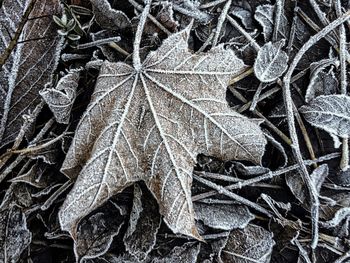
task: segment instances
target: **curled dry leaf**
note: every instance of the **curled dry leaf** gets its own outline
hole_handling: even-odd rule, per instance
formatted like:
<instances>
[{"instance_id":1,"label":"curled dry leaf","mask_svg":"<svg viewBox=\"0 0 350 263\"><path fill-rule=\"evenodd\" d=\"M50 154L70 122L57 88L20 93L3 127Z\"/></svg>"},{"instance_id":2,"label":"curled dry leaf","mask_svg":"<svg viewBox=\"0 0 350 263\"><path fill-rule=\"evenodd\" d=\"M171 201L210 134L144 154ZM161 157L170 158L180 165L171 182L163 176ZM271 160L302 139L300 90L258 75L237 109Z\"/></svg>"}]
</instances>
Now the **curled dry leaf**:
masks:
<instances>
[{"instance_id":1,"label":"curled dry leaf","mask_svg":"<svg viewBox=\"0 0 350 263\"><path fill-rule=\"evenodd\" d=\"M209 204L198 202L194 204L196 218L202 221L206 225L216 229L227 230L231 230L237 228L242 228L246 227L249 222L255 218L253 214L249 210L246 206L240 205L213 204Z\"/></svg>"},{"instance_id":2,"label":"curled dry leaf","mask_svg":"<svg viewBox=\"0 0 350 263\"><path fill-rule=\"evenodd\" d=\"M26 22L21 35L18 41L32 40L17 44L17 48L13 51L0 72L0 85L1 89L0 102L0 140L3 145L12 141L16 136L23 122L22 115L34 110L40 100L39 90L43 88L46 83L51 81L51 76L57 65L61 49L63 42L63 38L58 35L56 27L52 20L52 15L59 15L61 8L59 0L50 0L46 1L36 1L28 18L35 18ZM15 5L12 0L4 0L0 13L0 24L5 25L0 27L0 33L2 41L0 41L0 53L4 52L5 48L9 45L11 37L15 32L26 6L32 1L28 0L18 0Z\"/></svg>"},{"instance_id":3,"label":"curled dry leaf","mask_svg":"<svg viewBox=\"0 0 350 263\"><path fill-rule=\"evenodd\" d=\"M123 63L104 62L101 69L92 99L77 128L75 137L61 169L69 178L77 177L76 182L60 210L59 217L62 229L69 231L74 237L77 222L106 201L110 197L136 181L144 180L156 199L165 221L172 231L200 239L195 224L191 194L192 172L198 154L202 153L224 159L239 159L260 163L266 144L266 140L259 126L260 121L248 119L230 109L225 99L226 93L226 86L230 79L246 69L243 62L237 58L232 50L227 50L221 45L204 54L192 54L188 49L187 43L190 27L171 36L155 51L150 53L139 69Z\"/></svg>"},{"instance_id":4,"label":"curled dry leaf","mask_svg":"<svg viewBox=\"0 0 350 263\"><path fill-rule=\"evenodd\" d=\"M329 59L325 59L318 62L312 63L310 66L311 71L310 74L310 82L307 88L305 96L305 101L308 103L313 99L321 95L328 95L335 94L337 90L338 85L338 81L336 77L332 68L328 71L326 71L326 68L331 65L339 65L339 61L334 58Z\"/></svg>"},{"instance_id":5,"label":"curled dry leaf","mask_svg":"<svg viewBox=\"0 0 350 263\"><path fill-rule=\"evenodd\" d=\"M248 263L253 262L266 263L270 262L271 255L272 253L272 249L275 244L272 233L257 225L249 224L246 228L242 229L233 230L230 234L225 247L221 253L221 258L222 262L229 263Z\"/></svg>"},{"instance_id":6,"label":"curled dry leaf","mask_svg":"<svg viewBox=\"0 0 350 263\"><path fill-rule=\"evenodd\" d=\"M131 22L127 16L121 11L113 9L110 4L107 0L90 0L91 3L93 8L93 12L95 17L96 22L104 29L117 30L126 28L131 26Z\"/></svg>"},{"instance_id":7,"label":"curled dry leaf","mask_svg":"<svg viewBox=\"0 0 350 263\"><path fill-rule=\"evenodd\" d=\"M270 42L266 43L259 51L256 59L254 65L254 71L257 78L262 82L266 82L266 83L274 81L280 77L286 70L288 66L288 55L281 49L284 45L284 39L274 43Z\"/></svg>"},{"instance_id":8,"label":"curled dry leaf","mask_svg":"<svg viewBox=\"0 0 350 263\"><path fill-rule=\"evenodd\" d=\"M40 94L44 100L48 105L50 109L53 113L57 122L59 123L68 124L71 111L74 101L76 97L76 91L78 86L79 76L79 71L71 71L66 75L62 78L60 80L55 88L46 88L40 92Z\"/></svg>"},{"instance_id":9,"label":"curled dry leaf","mask_svg":"<svg viewBox=\"0 0 350 263\"><path fill-rule=\"evenodd\" d=\"M301 106L300 111L303 115L306 121L312 125L318 128L326 131L331 134L336 135L342 138L348 138L350 134L350 97L345 95L323 95L318 97L313 100L307 105Z\"/></svg>"},{"instance_id":10,"label":"curled dry leaf","mask_svg":"<svg viewBox=\"0 0 350 263\"><path fill-rule=\"evenodd\" d=\"M1 251L0 256L0 262L17 262L20 258L21 253L27 248L31 241L32 236L30 231L28 230L24 213L22 212L20 208L14 205L0 211L0 247Z\"/></svg>"}]
</instances>

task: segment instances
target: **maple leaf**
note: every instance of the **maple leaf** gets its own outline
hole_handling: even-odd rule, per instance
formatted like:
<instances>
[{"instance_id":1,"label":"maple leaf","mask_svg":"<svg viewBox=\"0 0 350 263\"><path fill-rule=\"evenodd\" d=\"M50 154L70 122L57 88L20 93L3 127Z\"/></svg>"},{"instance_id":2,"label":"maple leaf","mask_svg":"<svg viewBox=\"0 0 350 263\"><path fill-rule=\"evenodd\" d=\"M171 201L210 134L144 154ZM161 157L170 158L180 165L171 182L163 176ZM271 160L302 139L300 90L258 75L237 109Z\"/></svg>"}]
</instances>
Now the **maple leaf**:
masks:
<instances>
[{"instance_id":1,"label":"maple leaf","mask_svg":"<svg viewBox=\"0 0 350 263\"><path fill-rule=\"evenodd\" d=\"M229 108L225 99L227 84L231 78L241 73L246 67L242 61L236 57L232 50L227 50L221 45L204 54L192 54L188 49L187 41L190 31L190 26L184 30L171 36L155 51L150 53L140 67L121 63L104 62L90 103L77 128L75 137L65 159L61 171L73 180L78 175L75 184L60 210L59 216L61 228L70 232L74 239L77 224L79 220L98 207L111 197L136 181L143 180L156 198L165 221L172 231L200 239L195 224L191 194L192 172L198 154L202 153L224 159L239 159L260 163L267 142L259 126L260 120L251 120L235 112Z\"/></svg>"}]
</instances>

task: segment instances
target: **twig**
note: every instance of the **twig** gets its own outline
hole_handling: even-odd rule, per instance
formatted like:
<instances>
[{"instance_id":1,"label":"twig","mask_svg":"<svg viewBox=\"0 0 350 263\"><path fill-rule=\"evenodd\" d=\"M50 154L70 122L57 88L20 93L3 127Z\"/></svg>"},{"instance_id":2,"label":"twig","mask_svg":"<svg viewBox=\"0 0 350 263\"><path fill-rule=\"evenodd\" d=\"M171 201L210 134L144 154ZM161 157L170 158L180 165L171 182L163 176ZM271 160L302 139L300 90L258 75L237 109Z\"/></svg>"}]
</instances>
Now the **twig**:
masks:
<instances>
[{"instance_id":1,"label":"twig","mask_svg":"<svg viewBox=\"0 0 350 263\"><path fill-rule=\"evenodd\" d=\"M251 104L249 108L250 111L254 111L256 107L259 100L260 95L263 89L263 88L267 87L262 83L260 83L253 97Z\"/></svg>"},{"instance_id":2,"label":"twig","mask_svg":"<svg viewBox=\"0 0 350 263\"><path fill-rule=\"evenodd\" d=\"M277 41L278 39L279 27L281 23L281 18L283 14L283 10L284 0L276 0L275 14L274 25L273 38L272 36L273 41Z\"/></svg>"},{"instance_id":3,"label":"twig","mask_svg":"<svg viewBox=\"0 0 350 263\"><path fill-rule=\"evenodd\" d=\"M310 158L313 160L317 159L316 158L311 141L303 121L293 101L293 108L294 114L299 126L301 131L307 148L310 155ZM317 165L316 163L313 165L315 169L316 167L317 169Z\"/></svg>"},{"instance_id":4,"label":"twig","mask_svg":"<svg viewBox=\"0 0 350 263\"><path fill-rule=\"evenodd\" d=\"M232 85L236 83L245 78L253 73L254 73L254 71L253 67L251 67L239 75L235 77L230 80L229 85Z\"/></svg>"},{"instance_id":5,"label":"twig","mask_svg":"<svg viewBox=\"0 0 350 263\"><path fill-rule=\"evenodd\" d=\"M279 129L271 122L260 112L258 110L254 110L253 113L264 120L264 124L265 124L269 127L278 135L279 135L282 140L289 145L291 144L291 140ZM248 102L243 96L243 95L238 92L235 88L231 86L229 89L235 97L244 103L248 103Z\"/></svg>"},{"instance_id":6,"label":"twig","mask_svg":"<svg viewBox=\"0 0 350 263\"><path fill-rule=\"evenodd\" d=\"M260 47L252 36L236 22L233 18L228 15L227 16L228 21L231 23L232 27L233 26L246 38L257 52L260 50Z\"/></svg>"},{"instance_id":7,"label":"twig","mask_svg":"<svg viewBox=\"0 0 350 263\"><path fill-rule=\"evenodd\" d=\"M0 175L0 183L4 180L9 173L25 158L25 155L19 155L13 162L9 164L6 168ZM29 144L29 146L36 143L42 139L45 134L51 127L54 123L54 118L51 118L45 125L37 135Z\"/></svg>"},{"instance_id":8,"label":"twig","mask_svg":"<svg viewBox=\"0 0 350 263\"><path fill-rule=\"evenodd\" d=\"M318 231L319 209L319 204L318 195L314 185L312 184L310 176L308 171L303 161L303 158L299 146L299 144L295 126L290 85L292 74L298 63L307 50L311 48L314 44L324 37L335 28L346 21L350 16L350 10L342 16L343 17L338 18L309 39L301 48L296 55L293 60L283 80L283 96L286 109L287 118L289 131L293 143L292 148L294 157L296 158L297 162L300 166L300 168L310 195L312 205L311 206L312 234L312 239L311 246L314 250L316 248L318 241Z\"/></svg>"},{"instance_id":9,"label":"twig","mask_svg":"<svg viewBox=\"0 0 350 263\"><path fill-rule=\"evenodd\" d=\"M344 254L334 261L334 263L342 263L347 261L344 261L350 258L350 251L345 252Z\"/></svg>"},{"instance_id":10,"label":"twig","mask_svg":"<svg viewBox=\"0 0 350 263\"><path fill-rule=\"evenodd\" d=\"M224 6L223 10L222 10L220 15L218 19L218 20L214 37L212 44L212 45L214 48L217 44L219 39L223 24L224 24L226 17L232 2L232 0L227 0L227 1Z\"/></svg>"},{"instance_id":11,"label":"twig","mask_svg":"<svg viewBox=\"0 0 350 263\"><path fill-rule=\"evenodd\" d=\"M57 198L73 184L74 183L70 180L68 180L55 191L45 202L41 207L41 210L47 210Z\"/></svg>"},{"instance_id":12,"label":"twig","mask_svg":"<svg viewBox=\"0 0 350 263\"><path fill-rule=\"evenodd\" d=\"M316 14L320 20L323 26L327 26L329 24L329 20L327 18L325 14L320 8L316 0L309 0L310 3L314 10ZM333 29L329 32L334 36L336 37L337 36L333 30Z\"/></svg>"},{"instance_id":13,"label":"twig","mask_svg":"<svg viewBox=\"0 0 350 263\"><path fill-rule=\"evenodd\" d=\"M347 95L347 86L346 63L346 59L345 55L347 51L346 46L346 34L344 25L340 25L339 30L339 45L340 67L340 72L341 80L340 84L341 90L341 94ZM349 169L349 153L348 138L343 138L342 141L342 157L340 163L340 168L343 172ZM340 0L335 0L334 3L337 16L339 17L342 15L341 6Z\"/></svg>"},{"instance_id":14,"label":"twig","mask_svg":"<svg viewBox=\"0 0 350 263\"><path fill-rule=\"evenodd\" d=\"M307 16L302 10L298 8L297 11L297 12L300 16L315 32L319 32L321 29L318 25ZM331 44L338 53L340 52L339 48L336 42L331 36L327 35L323 38ZM345 51L347 52L345 53L347 62L348 63L350 64L350 56L349 52Z\"/></svg>"},{"instance_id":15,"label":"twig","mask_svg":"<svg viewBox=\"0 0 350 263\"><path fill-rule=\"evenodd\" d=\"M108 46L114 49L123 55L127 57L130 56L130 53L128 52L124 49L114 42L112 42L108 44Z\"/></svg>"},{"instance_id":16,"label":"twig","mask_svg":"<svg viewBox=\"0 0 350 263\"><path fill-rule=\"evenodd\" d=\"M216 190L219 193L225 195L242 204L244 204L264 214L269 217L273 216L268 210L255 203L248 200L238 195L231 192L222 186L216 184L210 181L196 175L193 175L193 178L197 181L211 188Z\"/></svg>"},{"instance_id":17,"label":"twig","mask_svg":"<svg viewBox=\"0 0 350 263\"><path fill-rule=\"evenodd\" d=\"M90 48L96 46L108 44L112 42L118 42L122 39L118 36L116 37L112 37L98 40L87 43L77 45L76 49L85 49Z\"/></svg>"},{"instance_id":18,"label":"twig","mask_svg":"<svg viewBox=\"0 0 350 263\"><path fill-rule=\"evenodd\" d=\"M38 151L44 149L62 139L67 133L66 134L65 132L60 135L52 139L47 142L37 146L29 147L23 149L15 150L14 150L9 153L16 154L21 154L32 153L36 151Z\"/></svg>"},{"instance_id":19,"label":"twig","mask_svg":"<svg viewBox=\"0 0 350 263\"><path fill-rule=\"evenodd\" d=\"M295 164L288 167L283 168L279 170L266 173L262 175L233 184L225 187L225 189L229 190L240 189L246 186L249 186L262 181L271 179L277 176L282 175L288 172L295 170L299 168L299 164ZM305 165L313 165L311 164L322 162L336 158L340 156L340 153L333 153L321 157L315 160L306 160L304 161ZM211 191L193 196L191 200L196 201L213 196L217 194L217 191ZM194 172L197 176L202 174L207 172Z\"/></svg>"}]
</instances>

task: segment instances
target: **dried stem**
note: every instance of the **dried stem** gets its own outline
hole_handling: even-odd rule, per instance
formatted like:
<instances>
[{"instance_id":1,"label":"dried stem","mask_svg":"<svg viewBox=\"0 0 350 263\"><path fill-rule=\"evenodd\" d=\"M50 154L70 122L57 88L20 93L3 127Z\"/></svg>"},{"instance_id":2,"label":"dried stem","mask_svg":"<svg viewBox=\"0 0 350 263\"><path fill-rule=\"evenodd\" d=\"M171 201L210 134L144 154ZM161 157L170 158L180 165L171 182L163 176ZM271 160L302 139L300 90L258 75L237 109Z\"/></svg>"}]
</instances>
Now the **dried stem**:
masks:
<instances>
[{"instance_id":1,"label":"dried stem","mask_svg":"<svg viewBox=\"0 0 350 263\"><path fill-rule=\"evenodd\" d=\"M283 10L284 0L278 0L276 1L275 14L274 26L273 37L273 41L277 41L278 39L279 27L281 23L281 18L283 14Z\"/></svg>"},{"instance_id":2,"label":"dried stem","mask_svg":"<svg viewBox=\"0 0 350 263\"><path fill-rule=\"evenodd\" d=\"M309 39L301 48L296 55L291 64L283 80L283 95L287 116L288 126L291 138L293 143L292 148L294 157L295 157L297 162L300 166L300 169L309 192L311 200L311 209L312 231L312 239L311 246L314 250L316 248L318 241L318 231L319 209L319 204L318 195L314 185L312 184L310 176L308 171L303 161L302 154L300 150L299 145L295 124L293 110L293 104L291 94L290 86L292 74L298 63L307 50L311 48L317 42L324 37L338 26L346 21L350 16L350 10L345 15L335 20Z\"/></svg>"},{"instance_id":3,"label":"dried stem","mask_svg":"<svg viewBox=\"0 0 350 263\"><path fill-rule=\"evenodd\" d=\"M228 15L227 16L228 21L232 24L230 25L234 26L250 43L251 43L254 49L258 52L260 49L260 47L252 36L236 22L233 18Z\"/></svg>"},{"instance_id":4,"label":"dried stem","mask_svg":"<svg viewBox=\"0 0 350 263\"><path fill-rule=\"evenodd\" d=\"M293 108L294 114L299 126L301 131L307 148L310 155L310 158L313 160L317 159L316 158L311 141L306 129L306 128L302 119L294 103L293 104ZM317 169L317 165L316 163L313 165L315 169L316 167Z\"/></svg>"},{"instance_id":5,"label":"dried stem","mask_svg":"<svg viewBox=\"0 0 350 263\"><path fill-rule=\"evenodd\" d=\"M224 23L228 12L232 2L232 0L227 0L221 13L218 19L217 25L214 37L212 44L213 47L217 45L220 36L221 30L222 32L222 27Z\"/></svg>"},{"instance_id":6,"label":"dried stem","mask_svg":"<svg viewBox=\"0 0 350 263\"><path fill-rule=\"evenodd\" d=\"M300 16L315 32L319 32L321 29L318 25L307 16L303 11L298 8L297 11L297 12ZM324 38L331 44L338 53L340 52L339 48L336 42L331 36L327 35ZM346 50L345 54L347 62L348 63L350 64L350 55L348 51Z\"/></svg>"},{"instance_id":7,"label":"dried stem","mask_svg":"<svg viewBox=\"0 0 350 263\"><path fill-rule=\"evenodd\" d=\"M151 0L146 0L146 5L144 8L140 17L140 21L139 21L135 36L135 38L133 46L134 47L133 54L133 65L136 71L140 70L142 66L141 64L140 53L140 45L143 31L147 17L149 13L151 4Z\"/></svg>"},{"instance_id":8,"label":"dried stem","mask_svg":"<svg viewBox=\"0 0 350 263\"><path fill-rule=\"evenodd\" d=\"M118 36L116 37L112 37L98 40L91 42L78 45L77 44L77 49L85 49L90 48L96 46L108 44L112 42L118 42L122 39Z\"/></svg>"}]
</instances>

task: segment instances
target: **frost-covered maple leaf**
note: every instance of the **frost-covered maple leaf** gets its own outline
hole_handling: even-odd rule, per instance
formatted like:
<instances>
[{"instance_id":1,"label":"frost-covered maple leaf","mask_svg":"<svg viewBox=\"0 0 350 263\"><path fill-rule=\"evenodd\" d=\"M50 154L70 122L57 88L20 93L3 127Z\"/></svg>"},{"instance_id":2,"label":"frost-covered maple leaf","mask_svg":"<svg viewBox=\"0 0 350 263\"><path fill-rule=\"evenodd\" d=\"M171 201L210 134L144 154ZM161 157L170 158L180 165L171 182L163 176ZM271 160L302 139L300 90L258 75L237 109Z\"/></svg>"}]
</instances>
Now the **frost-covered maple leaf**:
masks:
<instances>
[{"instance_id":1,"label":"frost-covered maple leaf","mask_svg":"<svg viewBox=\"0 0 350 263\"><path fill-rule=\"evenodd\" d=\"M59 216L62 229L70 231L73 237L78 221L111 197L136 181L143 180L156 198L165 221L172 231L200 239L195 224L191 193L192 171L196 161L197 154L201 153L225 159L248 160L259 164L264 151L266 141L260 129L258 120L250 120L230 109L226 101L226 86L230 79L246 69L244 63L236 57L232 50L219 46L206 53L193 55L188 49L187 43L190 27L184 30L169 37L155 52L151 52L141 65L129 65L121 62L117 63L104 62L90 103L79 124L73 141L62 168L62 172L72 179L77 176L76 182L61 208Z\"/></svg>"}]
</instances>

